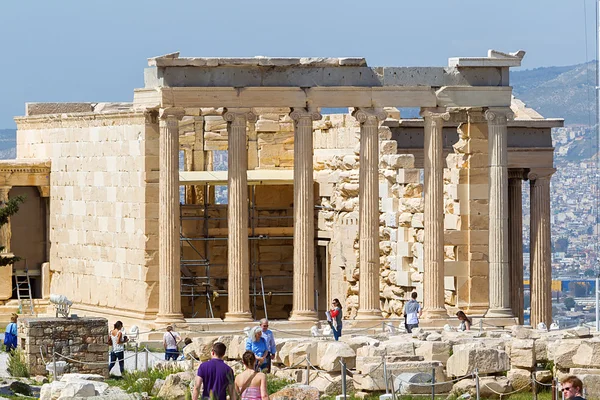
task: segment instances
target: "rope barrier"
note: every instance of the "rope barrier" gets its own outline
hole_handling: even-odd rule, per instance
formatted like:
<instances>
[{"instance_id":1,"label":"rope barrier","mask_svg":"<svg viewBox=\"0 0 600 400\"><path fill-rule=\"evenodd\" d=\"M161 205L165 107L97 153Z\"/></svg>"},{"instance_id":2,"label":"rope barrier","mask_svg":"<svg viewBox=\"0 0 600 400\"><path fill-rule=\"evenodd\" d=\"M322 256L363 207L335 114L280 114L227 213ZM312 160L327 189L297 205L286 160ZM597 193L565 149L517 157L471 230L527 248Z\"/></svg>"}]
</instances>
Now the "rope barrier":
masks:
<instances>
[{"instance_id":1,"label":"rope barrier","mask_svg":"<svg viewBox=\"0 0 600 400\"><path fill-rule=\"evenodd\" d=\"M551 387L552 385L552 383L546 384L548 383L543 383L539 381L536 380L534 375L533 377L532 375L532 378L533 382L539 385L544 386Z\"/></svg>"},{"instance_id":2,"label":"rope barrier","mask_svg":"<svg viewBox=\"0 0 600 400\"><path fill-rule=\"evenodd\" d=\"M53 354L62 358L69 361L80 364L87 365L105 365L108 363L104 362L87 362L76 360L57 352L54 352ZM123 361L134 357L137 355L133 355L116 361Z\"/></svg>"}]
</instances>

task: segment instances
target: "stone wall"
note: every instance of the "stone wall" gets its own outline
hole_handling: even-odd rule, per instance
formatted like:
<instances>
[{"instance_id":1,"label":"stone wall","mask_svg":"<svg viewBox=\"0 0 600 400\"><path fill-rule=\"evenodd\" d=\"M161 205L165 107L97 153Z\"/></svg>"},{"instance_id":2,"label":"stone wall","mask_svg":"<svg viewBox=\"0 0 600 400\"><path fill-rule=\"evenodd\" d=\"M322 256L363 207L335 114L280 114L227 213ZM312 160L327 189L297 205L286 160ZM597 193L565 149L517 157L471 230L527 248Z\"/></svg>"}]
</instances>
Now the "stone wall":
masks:
<instances>
[{"instance_id":1,"label":"stone wall","mask_svg":"<svg viewBox=\"0 0 600 400\"><path fill-rule=\"evenodd\" d=\"M55 361L67 361L66 373L78 373L97 374L108 377L108 346L106 342L108 338L108 324L105 318L20 318L18 326L19 347L24 351L30 375L47 375L46 363L51 363L53 354L58 353L73 360L56 355Z\"/></svg>"},{"instance_id":2,"label":"stone wall","mask_svg":"<svg viewBox=\"0 0 600 400\"><path fill-rule=\"evenodd\" d=\"M102 113L97 112L56 116L35 116L17 119L17 156L22 159L51 159L50 220L49 218L51 291L65 295L85 310L106 312L107 308L130 312L127 316L141 318L156 312L158 299L158 121L149 114L119 111Z\"/></svg>"}]
</instances>

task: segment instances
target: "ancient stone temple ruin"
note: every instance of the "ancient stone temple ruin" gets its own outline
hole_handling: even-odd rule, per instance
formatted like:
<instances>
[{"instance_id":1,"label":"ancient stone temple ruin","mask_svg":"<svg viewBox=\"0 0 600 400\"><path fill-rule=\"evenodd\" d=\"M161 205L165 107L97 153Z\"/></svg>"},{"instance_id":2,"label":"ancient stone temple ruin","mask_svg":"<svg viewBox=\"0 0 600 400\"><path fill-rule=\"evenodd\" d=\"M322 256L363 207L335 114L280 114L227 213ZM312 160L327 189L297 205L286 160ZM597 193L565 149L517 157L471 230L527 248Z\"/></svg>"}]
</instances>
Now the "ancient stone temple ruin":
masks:
<instances>
[{"instance_id":1,"label":"ancient stone temple ruin","mask_svg":"<svg viewBox=\"0 0 600 400\"><path fill-rule=\"evenodd\" d=\"M14 217L12 235L2 231L3 243L27 243L47 257L29 264L29 273L39 276L37 294L61 293L75 302L73 309L82 314L145 320L149 326L207 317L235 322L263 318L311 321L321 318L333 298L340 298L348 318L362 321L400 316L404 300L415 290L423 301L427 323L443 323L457 308L510 325L523 318L522 182L528 179L531 192L531 323L551 322L550 259L550 178L554 172L551 127L563 126L561 119L545 119L512 96L508 68L520 65L524 52L509 54L492 51L484 58L451 58L447 67L370 67L364 58L182 58L176 53L150 59L144 74L145 87L133 91L133 103L29 103L24 117L18 117L17 159L0 163L4 177L0 193L6 199L33 185L40 212ZM31 244L31 236L15 224L16 219L33 217L43 237ZM10 299L12 288L5 284L0 289L1 299ZM18 180L20 171L30 171L29 179Z\"/></svg>"}]
</instances>

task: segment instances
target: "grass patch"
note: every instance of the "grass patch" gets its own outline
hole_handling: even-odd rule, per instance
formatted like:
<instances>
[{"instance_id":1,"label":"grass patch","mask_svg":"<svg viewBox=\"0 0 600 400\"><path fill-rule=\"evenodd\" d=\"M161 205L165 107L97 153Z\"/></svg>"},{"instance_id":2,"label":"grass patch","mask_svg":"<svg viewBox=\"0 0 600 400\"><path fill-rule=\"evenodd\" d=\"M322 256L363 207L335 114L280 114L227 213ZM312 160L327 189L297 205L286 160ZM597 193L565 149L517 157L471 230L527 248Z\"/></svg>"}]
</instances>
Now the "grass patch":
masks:
<instances>
[{"instance_id":1,"label":"grass patch","mask_svg":"<svg viewBox=\"0 0 600 400\"><path fill-rule=\"evenodd\" d=\"M9 354L7 365L7 370L11 376L16 377L22 377L29 378L30 376L26 363L25 356L23 352L19 347L11 352Z\"/></svg>"},{"instance_id":2,"label":"grass patch","mask_svg":"<svg viewBox=\"0 0 600 400\"><path fill-rule=\"evenodd\" d=\"M296 383L294 380L282 378L275 377L275 376L267 373L267 391L269 395L271 395L279 391L288 385Z\"/></svg>"},{"instance_id":3,"label":"grass patch","mask_svg":"<svg viewBox=\"0 0 600 400\"><path fill-rule=\"evenodd\" d=\"M161 379L164 380L169 375L185 371L180 368L153 368L145 371L125 371L120 379L109 379L104 382L108 383L111 386L117 386L129 393L140 393L145 392L151 395L152 390L157 379Z\"/></svg>"}]
</instances>

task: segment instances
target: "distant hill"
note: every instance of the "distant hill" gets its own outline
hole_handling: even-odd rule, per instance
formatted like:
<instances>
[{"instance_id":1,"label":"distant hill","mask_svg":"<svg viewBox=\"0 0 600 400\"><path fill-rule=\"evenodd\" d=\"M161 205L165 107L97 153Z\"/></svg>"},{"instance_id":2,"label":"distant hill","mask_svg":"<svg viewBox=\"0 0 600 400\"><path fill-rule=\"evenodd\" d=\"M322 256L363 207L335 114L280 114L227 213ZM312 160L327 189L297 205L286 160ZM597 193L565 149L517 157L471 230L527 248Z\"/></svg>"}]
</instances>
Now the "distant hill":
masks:
<instances>
[{"instance_id":1,"label":"distant hill","mask_svg":"<svg viewBox=\"0 0 600 400\"><path fill-rule=\"evenodd\" d=\"M595 123L595 77L596 71L595 60L588 63L562 67L545 67L520 71L511 71L510 79L514 95L526 103L528 107L533 108L545 117L554 118L565 118L565 125L579 124L586 125Z\"/></svg>"}]
</instances>

